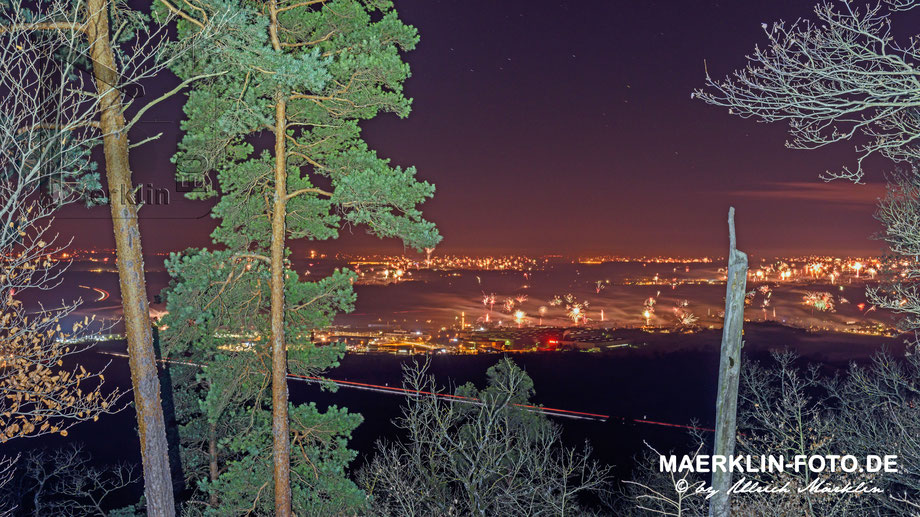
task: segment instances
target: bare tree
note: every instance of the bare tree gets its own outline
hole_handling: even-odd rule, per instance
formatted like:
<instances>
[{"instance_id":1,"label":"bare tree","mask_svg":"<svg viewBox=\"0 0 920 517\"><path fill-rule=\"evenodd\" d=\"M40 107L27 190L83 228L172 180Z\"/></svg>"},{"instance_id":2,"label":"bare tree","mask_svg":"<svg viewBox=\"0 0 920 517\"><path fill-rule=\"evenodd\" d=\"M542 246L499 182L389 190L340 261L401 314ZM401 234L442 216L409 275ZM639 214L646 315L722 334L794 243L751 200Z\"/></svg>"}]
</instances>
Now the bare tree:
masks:
<instances>
[{"instance_id":1,"label":"bare tree","mask_svg":"<svg viewBox=\"0 0 920 517\"><path fill-rule=\"evenodd\" d=\"M863 178L865 159L877 154L898 162L911 162L911 171L900 171L890 178L887 197L881 202L877 217L887 226L883 236L899 259L901 277L892 284L868 289L867 298L876 305L906 316L900 323L902 329L913 333L906 361L898 362L884 355L870 370L854 369L841 389L828 385L836 413L833 431L823 430L849 450L871 450L860 445L872 444L874 451L898 449L909 458L915 455L912 424L917 384L913 372L920 327L920 292L916 284L920 251L920 178L916 166L920 151L920 40L915 36L900 43L891 32L895 12L911 10L920 4L917 0L887 0L860 8L850 1L822 2L815 9L816 20L763 25L769 43L748 56L748 66L719 81L706 76L707 87L691 94L707 103L728 108L730 113L770 122L779 121L789 123L789 148L812 149L843 141L856 141L857 166L823 174L824 180L843 178L858 182ZM915 480L890 481L887 477L882 481L902 487L899 494L860 508L860 514L918 514ZM823 508L822 512L848 512L845 507ZM808 497L805 502L811 512L816 502ZM861 434L848 432L855 427Z\"/></svg>"},{"instance_id":2,"label":"bare tree","mask_svg":"<svg viewBox=\"0 0 920 517\"><path fill-rule=\"evenodd\" d=\"M105 368L90 372L70 360L90 346L77 339L89 328L90 320L75 323L68 333L60 328L78 307L81 301L63 302L55 308L28 309L18 297L33 290L48 291L59 285L70 261L60 259L70 242L62 242L49 230L55 213L63 205L85 199L100 186L86 155L101 135L92 123L93 105L81 94L81 84L71 61L52 59L56 55L65 55L72 47L65 37L43 33L5 33L0 40L0 61L5 65L0 80L0 210L0 441L56 433L65 435L72 425L123 409L120 391L103 389ZM0 492L9 495L19 456L0 459ZM0 516L12 515L18 506L6 496L0 503ZM22 11L4 12L4 25L24 23Z\"/></svg>"},{"instance_id":3,"label":"bare tree","mask_svg":"<svg viewBox=\"0 0 920 517\"><path fill-rule=\"evenodd\" d=\"M12 499L10 495L12 482L16 471L15 467L19 459L19 455L14 456L7 456L0 458L0 517L12 517L19 506Z\"/></svg>"},{"instance_id":4,"label":"bare tree","mask_svg":"<svg viewBox=\"0 0 920 517\"><path fill-rule=\"evenodd\" d=\"M149 109L180 91L199 77L192 77L158 98L140 103L140 95L128 96L128 92L140 92L143 81L157 75L207 37L218 24L200 23L200 37L187 38L180 43L171 42L167 36L167 24L171 17L155 20L123 3L106 0L79 2L55 0L33 4L14 0L3 5L0 32L5 42L4 67L16 59L16 51L36 55L50 69L67 69L69 73L49 82L28 69L23 77L13 76L9 81L33 81L39 92L49 87L65 94L61 102L43 107L30 127L55 130L94 129L99 132L84 141L85 148L101 142L104 153L109 202L115 235L124 318L144 469L148 510L152 515L174 515L174 509L163 414L153 346L140 237L129 159L129 149L146 141L129 143L129 133ZM74 166L80 171L90 166L84 154L63 154L80 162ZM46 41L55 42L57 52L35 51L33 46ZM83 75L75 66L88 63L89 71ZM38 159L56 142L50 139L51 146L40 147Z\"/></svg>"},{"instance_id":5,"label":"bare tree","mask_svg":"<svg viewBox=\"0 0 920 517\"><path fill-rule=\"evenodd\" d=\"M898 262L899 275L893 275L894 280L881 285L867 288L867 300L875 306L903 316L898 323L899 329L912 335L906 340L909 345L907 352L913 353L920 342L920 292L915 280L920 276L920 265L916 262L920 254L920 172L915 164L911 164L910 170L903 169L890 174L885 198L880 200L876 218L884 224L885 228L881 235L895 255Z\"/></svg>"},{"instance_id":6,"label":"bare tree","mask_svg":"<svg viewBox=\"0 0 920 517\"><path fill-rule=\"evenodd\" d=\"M855 455L880 454L897 454L898 471L873 477L873 483L884 489L885 494L871 494L864 499L862 515L920 515L920 411L920 356L913 354L900 361L885 352L876 356L869 366L852 365L843 382L826 384L836 410L837 448Z\"/></svg>"},{"instance_id":7,"label":"bare tree","mask_svg":"<svg viewBox=\"0 0 920 517\"><path fill-rule=\"evenodd\" d=\"M532 393L532 383L526 373L508 359L490 369L490 387L478 392L467 386L458 390L456 396L479 400L474 404L451 397L442 398L433 378L427 374L427 365L406 367L404 386L421 394L408 400L402 417L396 424L409 434L407 442L379 443L377 455L358 476L372 501L372 511L385 515L574 515L586 513L581 497L602 490L610 470L589 459L590 449L579 450L566 448L560 444L560 429L541 414L529 412L515 405L526 401Z\"/></svg>"},{"instance_id":8,"label":"bare tree","mask_svg":"<svg viewBox=\"0 0 920 517\"><path fill-rule=\"evenodd\" d=\"M800 369L796 363L797 358L792 352L776 352L768 365L752 362L743 370L738 443L740 453L753 456L773 455L786 457L837 454L843 453L835 439L840 430L833 411L833 403L816 364ZM732 507L733 511L762 516L795 514L821 516L850 515L853 510L854 499L846 495L834 495L830 497L793 490L791 494L782 494L780 498L773 494L745 494ZM785 471L781 473L745 474L745 478L768 484L783 484L787 482L796 488L806 487L817 479L839 483L846 475L838 472L815 474L807 470L801 472Z\"/></svg>"},{"instance_id":9,"label":"bare tree","mask_svg":"<svg viewBox=\"0 0 920 517\"><path fill-rule=\"evenodd\" d=\"M839 172L825 172L824 179L844 178L858 182L863 176L863 162L875 153L896 161L920 159L920 68L920 41L913 37L903 44L895 40L891 31L891 11L912 9L920 3L913 0L886 0L882 3L859 8L850 1L822 2L814 8L816 21L801 20L791 24L781 22L762 25L768 41L764 47L756 46L746 67L719 81L706 74L706 88L695 91L692 96L710 104L728 108L730 113L746 118L755 118L768 122L787 122L791 138L786 146L798 149L812 149L839 142L856 140L857 163L855 168L845 167Z\"/></svg>"},{"instance_id":10,"label":"bare tree","mask_svg":"<svg viewBox=\"0 0 920 517\"><path fill-rule=\"evenodd\" d=\"M639 462L632 479L623 481L626 486L620 495L620 500L613 503L617 515L625 516L634 516L657 515L665 517L702 517L707 514L708 503L704 497L695 490L705 484L705 479L700 475L688 470L683 472L664 472L658 468L659 458L663 455L653 447L646 443L649 450ZM693 436L700 443L690 457L694 462L704 449L704 440L699 436Z\"/></svg>"},{"instance_id":11,"label":"bare tree","mask_svg":"<svg viewBox=\"0 0 920 517\"><path fill-rule=\"evenodd\" d=\"M771 516L792 515L836 516L857 515L875 516L892 515L916 515L920 498L920 443L915 437L920 435L920 359L915 354L900 361L885 353L878 354L868 366L852 365L844 376L822 375L816 366L800 367L796 355L786 352L774 354L772 364L764 365L751 364L745 371L743 397L743 435L739 435L739 445L743 453L753 455L768 454L785 456L847 454L860 458L880 454L892 454L898 457L898 472L829 471L820 473L788 471L759 475L761 481L779 484L786 482L797 488L827 484L857 486L861 483L882 489L883 493L837 494L795 490L779 499L771 494L746 494L732 509L745 515Z\"/></svg>"},{"instance_id":12,"label":"bare tree","mask_svg":"<svg viewBox=\"0 0 920 517\"><path fill-rule=\"evenodd\" d=\"M20 508L34 516L56 515L67 516L105 516L112 503L112 495L140 481L137 470L133 465L121 463L103 468L91 465L91 459L80 444L71 444L58 449L39 449L27 452L23 457L16 492Z\"/></svg>"},{"instance_id":13,"label":"bare tree","mask_svg":"<svg viewBox=\"0 0 920 517\"><path fill-rule=\"evenodd\" d=\"M100 185L86 156L99 137L92 125L93 106L82 94L79 79L71 79L76 72L71 61L52 58L71 51L71 42L55 34L14 32L0 39L0 60L6 68L0 78L0 89L5 93L0 101L0 292L0 440L53 433L66 434L68 428L78 422L97 419L99 415L118 410L119 390L103 390L103 373L63 363L89 346L78 344L74 338L87 328L89 320L75 323L69 334L60 327L79 305L79 300L50 309L40 306L37 311L27 309L17 297L31 290L49 290L58 286L70 262L59 259L69 243L59 243L49 228L55 211L64 204L83 199ZM4 25L22 23L23 12L10 11Z\"/></svg>"},{"instance_id":14,"label":"bare tree","mask_svg":"<svg viewBox=\"0 0 920 517\"><path fill-rule=\"evenodd\" d=\"M901 257L904 275L896 283L868 290L867 297L873 305L906 315L901 322L902 330L916 333L910 343L916 346L920 321L920 292L914 283L920 271L917 265L920 249L920 183L916 166L920 153L920 38L914 37L899 42L891 31L897 12L910 10L920 5L917 0L884 0L878 4L861 7L850 1L824 1L814 8L815 20L762 25L768 41L764 47L757 46L747 59L747 66L718 81L706 74L707 87L693 92L692 96L710 104L728 108L730 113L769 122L786 122L789 126L788 148L812 149L843 141L853 141L858 158L855 166L823 174L825 180L841 178L859 182L864 176L864 161L875 154L898 162L909 162L911 166L889 177L889 195L881 202L877 218L886 225L884 237L894 253Z\"/></svg>"},{"instance_id":15,"label":"bare tree","mask_svg":"<svg viewBox=\"0 0 920 517\"><path fill-rule=\"evenodd\" d=\"M779 457L849 455L859 458L882 454L897 455L898 472L868 472L860 470L827 469L823 472L789 469L745 474L745 480L764 486L780 487L788 483L789 491L781 494L750 491L732 495L731 515L774 517L793 515L829 517L855 515L866 516L917 515L920 508L920 424L920 356L913 354L905 360L897 360L887 354L878 354L869 366L852 365L845 375L824 375L816 365L802 367L793 353L773 353L773 360L766 363L747 362L743 370L740 394L738 448L740 454L755 457L770 455ZM685 473L681 477L657 470L658 452L637 469L629 486L626 509L617 514L691 516L700 514L700 495L687 497L698 485L701 476ZM826 486L858 486L881 488L882 493L827 493L818 488Z\"/></svg>"}]
</instances>

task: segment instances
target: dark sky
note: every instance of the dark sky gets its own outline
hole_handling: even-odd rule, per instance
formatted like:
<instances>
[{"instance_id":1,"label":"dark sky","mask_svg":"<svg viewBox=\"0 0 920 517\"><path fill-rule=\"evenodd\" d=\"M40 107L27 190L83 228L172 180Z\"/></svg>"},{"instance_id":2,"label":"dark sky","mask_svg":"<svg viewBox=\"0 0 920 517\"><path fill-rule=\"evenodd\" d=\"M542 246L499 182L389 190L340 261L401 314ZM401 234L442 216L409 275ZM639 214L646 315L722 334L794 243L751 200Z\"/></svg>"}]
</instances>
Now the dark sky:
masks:
<instances>
[{"instance_id":1,"label":"dark sky","mask_svg":"<svg viewBox=\"0 0 920 517\"><path fill-rule=\"evenodd\" d=\"M369 144L399 165L417 165L421 177L437 184L437 196L423 207L445 236L440 252L682 254L724 254L727 242L725 218L729 204L736 206L740 247L755 254L881 252L884 243L869 238L881 228L871 215L882 187L820 182L819 173L854 163L851 144L815 151L795 151L784 148L785 128L732 117L726 111L689 99L692 88L702 86L704 58L712 75L723 75L744 63L743 56L765 40L760 23L812 15L813 1L652 1L396 0L401 17L421 31L419 48L406 56L414 72L406 87L415 104L408 120L386 115L364 125ZM148 206L141 210L145 250L151 252L205 245L212 224L206 203L184 201L174 194L168 206ZM161 141L138 150L132 158L137 182L174 188L169 156L176 147L180 99L151 115L141 132L166 132ZM62 233L75 232L77 246L111 246L112 238L106 207L89 210L70 208L58 223ZM356 234L313 246L320 251L402 250L400 243L379 241ZM868 182L877 181L894 165L871 161Z\"/></svg>"}]
</instances>

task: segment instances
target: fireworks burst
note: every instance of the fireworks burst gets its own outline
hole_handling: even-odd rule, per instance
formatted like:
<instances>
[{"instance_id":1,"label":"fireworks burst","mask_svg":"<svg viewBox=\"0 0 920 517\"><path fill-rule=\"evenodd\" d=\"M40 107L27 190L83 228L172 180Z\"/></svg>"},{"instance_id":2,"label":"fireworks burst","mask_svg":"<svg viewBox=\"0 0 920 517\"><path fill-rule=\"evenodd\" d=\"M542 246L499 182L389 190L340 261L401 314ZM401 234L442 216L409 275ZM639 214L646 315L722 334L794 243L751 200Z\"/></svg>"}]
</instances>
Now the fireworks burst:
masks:
<instances>
[{"instance_id":1,"label":"fireworks burst","mask_svg":"<svg viewBox=\"0 0 920 517\"><path fill-rule=\"evenodd\" d=\"M753 305L758 295L762 296L760 306L764 313L764 319L766 319L766 308L770 305L770 301L772 294L772 288L768 285L765 284L746 293L744 301L745 307Z\"/></svg>"},{"instance_id":2,"label":"fireworks burst","mask_svg":"<svg viewBox=\"0 0 920 517\"><path fill-rule=\"evenodd\" d=\"M561 296L557 295L549 302L551 306L560 306L573 304L577 301L574 295L570 293Z\"/></svg>"},{"instance_id":3,"label":"fireworks burst","mask_svg":"<svg viewBox=\"0 0 920 517\"><path fill-rule=\"evenodd\" d=\"M825 265L817 262L805 266L805 271L810 272L815 278L825 269Z\"/></svg>"},{"instance_id":4,"label":"fireworks burst","mask_svg":"<svg viewBox=\"0 0 920 517\"><path fill-rule=\"evenodd\" d=\"M833 295L827 292L808 292L803 298L803 303L821 312L835 312Z\"/></svg>"},{"instance_id":5,"label":"fireworks burst","mask_svg":"<svg viewBox=\"0 0 920 517\"><path fill-rule=\"evenodd\" d=\"M520 327L525 320L526 319L526 315L523 311L519 310L515 311L513 315L515 323Z\"/></svg>"},{"instance_id":6,"label":"fireworks burst","mask_svg":"<svg viewBox=\"0 0 920 517\"><path fill-rule=\"evenodd\" d=\"M642 314L646 322L646 325L649 325L651 317L655 314L655 305L657 301L655 297L650 297L644 301Z\"/></svg>"},{"instance_id":7,"label":"fireworks burst","mask_svg":"<svg viewBox=\"0 0 920 517\"><path fill-rule=\"evenodd\" d=\"M549 303L552 306L564 306L568 317L576 324L580 322L585 323L587 322L587 312L589 303L578 300L575 296L569 293L563 296L556 295Z\"/></svg>"},{"instance_id":8,"label":"fireworks burst","mask_svg":"<svg viewBox=\"0 0 920 517\"><path fill-rule=\"evenodd\" d=\"M580 322L587 322L587 309L588 305L585 301L585 303L575 303L566 307L567 313L569 318L572 319L573 323L577 324Z\"/></svg>"},{"instance_id":9,"label":"fireworks burst","mask_svg":"<svg viewBox=\"0 0 920 517\"><path fill-rule=\"evenodd\" d=\"M674 311L678 321L678 327L691 327L695 325L699 318L689 311L679 308L675 308Z\"/></svg>"},{"instance_id":10,"label":"fireworks burst","mask_svg":"<svg viewBox=\"0 0 920 517\"><path fill-rule=\"evenodd\" d=\"M687 328L694 327L699 320L700 319L688 309L689 305L689 301L685 299L678 302L674 308L672 309L674 314L677 319L677 328Z\"/></svg>"},{"instance_id":11,"label":"fireworks burst","mask_svg":"<svg viewBox=\"0 0 920 517\"><path fill-rule=\"evenodd\" d=\"M496 300L495 293L487 295L483 295L482 302L485 307L488 307L490 312L491 312Z\"/></svg>"}]
</instances>

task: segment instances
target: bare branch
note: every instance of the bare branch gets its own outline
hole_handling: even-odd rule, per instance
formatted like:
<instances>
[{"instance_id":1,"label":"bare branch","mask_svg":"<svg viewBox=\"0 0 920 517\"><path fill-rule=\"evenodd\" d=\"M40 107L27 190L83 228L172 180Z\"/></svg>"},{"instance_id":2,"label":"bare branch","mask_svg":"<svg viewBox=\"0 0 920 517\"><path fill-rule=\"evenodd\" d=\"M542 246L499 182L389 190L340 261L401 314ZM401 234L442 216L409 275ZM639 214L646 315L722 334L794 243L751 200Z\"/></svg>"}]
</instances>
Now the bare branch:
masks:
<instances>
[{"instance_id":1,"label":"bare branch","mask_svg":"<svg viewBox=\"0 0 920 517\"><path fill-rule=\"evenodd\" d=\"M823 179L845 178L857 182L863 177L863 161L876 153L898 162L920 158L920 52L918 39L912 39L905 45L899 44L892 36L889 16L879 4L859 10L850 2L825 2L815 8L816 21L780 22L763 26L768 42L765 47L755 47L746 67L721 80L715 80L706 74L706 88L695 91L692 96L710 104L728 108L729 112L745 118L752 117L768 122L786 122L791 138L786 146L798 149L812 149L844 141L856 140L857 164L855 169L845 168L840 172L825 172ZM892 7L906 7L914 2L893 0Z\"/></svg>"}]
</instances>

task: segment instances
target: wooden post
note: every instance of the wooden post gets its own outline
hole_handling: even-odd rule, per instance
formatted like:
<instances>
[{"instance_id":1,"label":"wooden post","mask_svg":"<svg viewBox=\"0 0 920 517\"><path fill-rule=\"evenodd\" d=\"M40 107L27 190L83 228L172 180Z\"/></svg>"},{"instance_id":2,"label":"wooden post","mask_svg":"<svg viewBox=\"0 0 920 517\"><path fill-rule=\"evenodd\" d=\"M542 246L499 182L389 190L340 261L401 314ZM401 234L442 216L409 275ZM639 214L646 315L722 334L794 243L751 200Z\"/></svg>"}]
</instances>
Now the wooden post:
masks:
<instances>
[{"instance_id":1,"label":"wooden post","mask_svg":"<svg viewBox=\"0 0 920 517\"><path fill-rule=\"evenodd\" d=\"M716 418L714 455L728 457L734 453L737 424L736 420L744 315L744 305L748 264L747 255L736 249L736 241L734 221L734 208L730 207L728 216L730 243L727 273L725 314L724 318L716 409ZM732 473L714 470L712 476L712 487L717 492L710 500L709 517L730 517L730 499L728 491L731 486Z\"/></svg>"}]
</instances>

